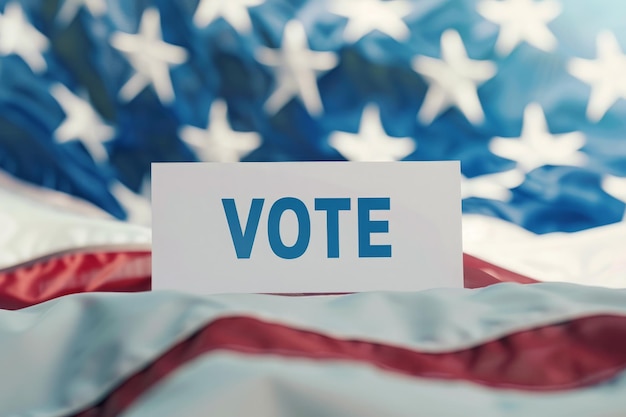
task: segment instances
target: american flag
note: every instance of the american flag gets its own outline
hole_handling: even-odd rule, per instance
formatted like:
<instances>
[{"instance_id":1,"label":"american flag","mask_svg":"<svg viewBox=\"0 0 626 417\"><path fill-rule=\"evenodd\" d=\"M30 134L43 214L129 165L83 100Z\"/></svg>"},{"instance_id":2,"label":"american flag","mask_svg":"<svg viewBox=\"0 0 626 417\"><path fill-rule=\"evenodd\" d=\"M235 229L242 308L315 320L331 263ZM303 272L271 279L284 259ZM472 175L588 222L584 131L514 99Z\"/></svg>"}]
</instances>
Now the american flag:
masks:
<instances>
[{"instance_id":1,"label":"american flag","mask_svg":"<svg viewBox=\"0 0 626 417\"><path fill-rule=\"evenodd\" d=\"M626 222L626 3L620 0L225 0L0 0L0 416L218 415L299 416L533 415L602 417L626 415ZM230 162L461 160L465 289L295 297L268 295L197 295L151 291L150 168L151 162L207 161Z\"/></svg>"}]
</instances>

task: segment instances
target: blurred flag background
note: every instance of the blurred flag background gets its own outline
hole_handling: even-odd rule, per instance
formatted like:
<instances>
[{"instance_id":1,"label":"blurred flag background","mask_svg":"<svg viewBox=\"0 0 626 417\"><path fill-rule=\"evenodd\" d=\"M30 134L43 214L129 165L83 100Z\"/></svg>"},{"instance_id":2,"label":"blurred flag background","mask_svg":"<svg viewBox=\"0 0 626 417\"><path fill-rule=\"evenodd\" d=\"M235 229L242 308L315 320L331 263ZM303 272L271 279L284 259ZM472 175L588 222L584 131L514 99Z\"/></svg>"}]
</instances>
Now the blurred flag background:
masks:
<instances>
[{"instance_id":1,"label":"blurred flag background","mask_svg":"<svg viewBox=\"0 0 626 417\"><path fill-rule=\"evenodd\" d=\"M618 1L497 0L359 1L250 0L118 1L108 0L0 1L0 168L17 178L82 198L120 219L149 222L141 205L149 199L151 161L462 160L464 211L498 217L536 233L573 232L622 221L626 198L626 30L622 29L626 6Z\"/></svg>"}]
</instances>

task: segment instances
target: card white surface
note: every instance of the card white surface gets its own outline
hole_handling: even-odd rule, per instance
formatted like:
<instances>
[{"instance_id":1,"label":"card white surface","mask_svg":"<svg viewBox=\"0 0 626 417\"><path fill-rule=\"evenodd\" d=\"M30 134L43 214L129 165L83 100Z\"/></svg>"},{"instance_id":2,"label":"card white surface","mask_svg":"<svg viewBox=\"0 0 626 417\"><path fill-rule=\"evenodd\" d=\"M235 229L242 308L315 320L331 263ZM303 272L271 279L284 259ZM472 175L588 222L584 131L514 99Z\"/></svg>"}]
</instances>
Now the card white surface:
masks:
<instances>
[{"instance_id":1,"label":"card white surface","mask_svg":"<svg viewBox=\"0 0 626 417\"><path fill-rule=\"evenodd\" d=\"M152 165L153 290L170 289L204 294L215 293L310 293L385 291L414 291L430 288L463 286L461 228L460 164L456 161L432 162L294 162L266 163L156 163Z\"/></svg>"}]
</instances>

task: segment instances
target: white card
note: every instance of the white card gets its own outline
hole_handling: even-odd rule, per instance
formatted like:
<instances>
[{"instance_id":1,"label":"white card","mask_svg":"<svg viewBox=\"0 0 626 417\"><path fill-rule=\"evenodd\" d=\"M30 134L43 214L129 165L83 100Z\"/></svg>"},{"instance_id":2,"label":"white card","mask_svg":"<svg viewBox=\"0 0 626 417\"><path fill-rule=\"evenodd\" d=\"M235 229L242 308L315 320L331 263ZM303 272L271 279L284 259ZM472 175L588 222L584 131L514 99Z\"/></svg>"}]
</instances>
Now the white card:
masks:
<instances>
[{"instance_id":1,"label":"white card","mask_svg":"<svg viewBox=\"0 0 626 417\"><path fill-rule=\"evenodd\" d=\"M430 288L463 286L461 228L460 168L458 161L435 162L291 162L269 163L155 163L152 167L153 290L169 289L198 293L323 293L381 291L412 291Z\"/></svg>"}]
</instances>

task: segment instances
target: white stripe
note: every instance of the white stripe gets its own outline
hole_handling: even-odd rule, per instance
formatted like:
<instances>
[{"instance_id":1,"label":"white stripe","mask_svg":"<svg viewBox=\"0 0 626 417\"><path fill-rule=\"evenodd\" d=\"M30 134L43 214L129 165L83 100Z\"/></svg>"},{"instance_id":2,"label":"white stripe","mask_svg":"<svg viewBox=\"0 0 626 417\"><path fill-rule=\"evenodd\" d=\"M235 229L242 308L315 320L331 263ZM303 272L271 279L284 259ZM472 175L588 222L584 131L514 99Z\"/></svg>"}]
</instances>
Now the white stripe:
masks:
<instances>
[{"instance_id":1,"label":"white stripe","mask_svg":"<svg viewBox=\"0 0 626 417\"><path fill-rule=\"evenodd\" d=\"M78 250L83 251L89 249L93 250L118 251L151 250L151 230L148 228L97 216L87 216L84 212L78 213L57 202L49 204L51 195L62 200L62 194L41 189L42 194L38 195L35 187L26 195L3 188L0 180L0 264L0 270L6 269L55 254L65 253Z\"/></svg>"},{"instance_id":2,"label":"white stripe","mask_svg":"<svg viewBox=\"0 0 626 417\"><path fill-rule=\"evenodd\" d=\"M174 373L158 384L121 416L128 417L210 416L241 416L274 417L311 416L338 417L352 416L367 417L394 417L435 416L458 417L476 416L485 417L518 417L539 416L562 417L620 417L626 408L626 372L608 384L602 384L589 388L553 393L536 393L490 388L466 382L416 378L381 371L369 365L353 362L279 358L275 356L256 356L217 352L203 356Z\"/></svg>"},{"instance_id":3,"label":"white stripe","mask_svg":"<svg viewBox=\"0 0 626 417\"><path fill-rule=\"evenodd\" d=\"M502 267L541 281L556 281L614 288L626 288L626 221L584 231L569 233L553 233L542 235L536 235L511 223L495 218L476 215L468 215L463 217L463 246L465 252Z\"/></svg>"}]
</instances>

